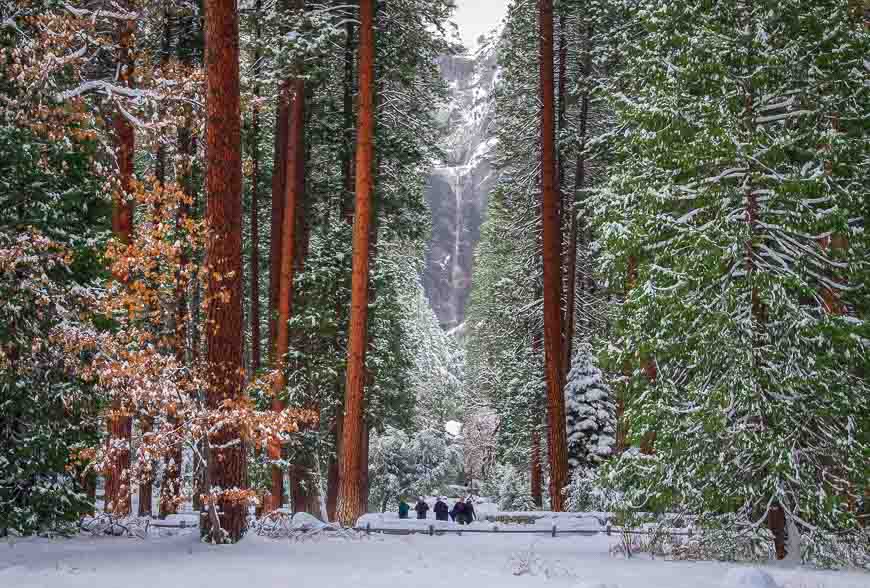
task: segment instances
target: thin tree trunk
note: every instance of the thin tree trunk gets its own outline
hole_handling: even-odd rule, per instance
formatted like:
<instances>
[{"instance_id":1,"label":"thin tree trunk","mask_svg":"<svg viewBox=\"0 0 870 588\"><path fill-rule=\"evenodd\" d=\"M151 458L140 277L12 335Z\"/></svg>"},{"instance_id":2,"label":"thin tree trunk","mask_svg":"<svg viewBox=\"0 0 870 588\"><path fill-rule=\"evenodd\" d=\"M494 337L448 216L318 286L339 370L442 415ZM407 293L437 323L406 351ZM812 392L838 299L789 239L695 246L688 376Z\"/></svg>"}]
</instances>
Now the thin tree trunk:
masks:
<instances>
[{"instance_id":1,"label":"thin tree trunk","mask_svg":"<svg viewBox=\"0 0 870 588\"><path fill-rule=\"evenodd\" d=\"M207 244L208 289L207 294L207 359L209 374L206 405L212 410L224 412L224 402L241 399L242 394L243 350L242 339L241 226L242 220L241 131L239 64L238 17L235 0L206 0L206 64L207 68L206 131L207 142L206 157L207 220L212 233ZM237 424L225 421L210 439L208 474L211 486L226 489L245 488L246 468L244 449ZM217 507L222 511L221 524L228 540L236 542L245 534L247 505L220 494ZM205 529L214 538L216 529Z\"/></svg>"},{"instance_id":2,"label":"thin tree trunk","mask_svg":"<svg viewBox=\"0 0 870 588\"><path fill-rule=\"evenodd\" d=\"M354 220L354 200L356 149L354 115L355 63L355 32L354 23L349 20L345 23L346 35L344 58L343 108L344 132L344 146L342 157L343 191L338 204L339 218L352 227ZM334 440L335 454L329 461L327 481L327 512L330 521L336 521L340 476L340 461L343 433L344 410L342 405L337 410L332 432ZM335 382L335 392L343 403L343 384L345 379L339 375ZM338 334L336 334L335 343L336 350L341 349L342 345ZM337 316L341 316L340 302L335 311Z\"/></svg>"},{"instance_id":3,"label":"thin tree trunk","mask_svg":"<svg viewBox=\"0 0 870 588\"><path fill-rule=\"evenodd\" d=\"M567 43L565 31L565 15L559 14L558 65L557 88L556 98L557 102L556 144L557 188L559 194L560 210L560 220L563 224L567 222L568 200L568 192L565 186L566 163L561 144L561 135L566 125L567 99ZM567 230L567 226L561 226L562 234Z\"/></svg>"},{"instance_id":4,"label":"thin tree trunk","mask_svg":"<svg viewBox=\"0 0 870 588\"><path fill-rule=\"evenodd\" d=\"M340 216L349 224L353 224L354 201L353 203L354 184L355 144L354 111L354 84L355 78L354 59L355 53L354 38L354 23L349 19L346 24L346 36L344 56L344 83L343 110L344 132L343 169L343 182L344 190L340 202Z\"/></svg>"},{"instance_id":5,"label":"thin tree trunk","mask_svg":"<svg viewBox=\"0 0 870 588\"><path fill-rule=\"evenodd\" d=\"M365 416L363 416L363 422L361 427L360 444L360 493L359 512L363 514L368 513L369 494L370 490L368 460L370 435L369 423Z\"/></svg>"},{"instance_id":6,"label":"thin tree trunk","mask_svg":"<svg viewBox=\"0 0 870 588\"><path fill-rule=\"evenodd\" d=\"M190 359L193 364L197 363L202 355L202 336L200 326L202 310L202 293L201 280L197 279L192 283L191 304L192 313L189 319L189 329L190 333L189 340ZM203 498L208 491L208 463L196 458L193 463L194 490L192 504L195 511L202 512L205 506ZM200 205L198 192L194 192L193 197L193 211L200 216L205 216L204 206ZM207 456L207 443L201 440L196 443L201 456ZM193 153L197 150L194 141Z\"/></svg>"},{"instance_id":7,"label":"thin tree trunk","mask_svg":"<svg viewBox=\"0 0 870 588\"><path fill-rule=\"evenodd\" d=\"M372 218L372 177L374 121L373 95L374 85L374 0L362 0L360 4L360 20L359 79L360 90L356 168L356 206L353 230L353 266L347 373L344 408L345 406L337 515L339 522L346 526L352 526L360 515L362 446L360 442L364 416L363 411L366 376L365 363L369 292L369 252Z\"/></svg>"},{"instance_id":8,"label":"thin tree trunk","mask_svg":"<svg viewBox=\"0 0 870 588\"><path fill-rule=\"evenodd\" d=\"M336 521L336 515L337 502L339 482L339 457L341 453L342 428L343 416L341 409L337 414L334 426L335 452L335 456L331 458L328 469L327 486L327 510L329 521ZM341 386L336 386L338 392Z\"/></svg>"},{"instance_id":9,"label":"thin tree trunk","mask_svg":"<svg viewBox=\"0 0 870 588\"><path fill-rule=\"evenodd\" d=\"M188 104L184 109L184 122L178 130L178 166L177 177L183 197L176 205L175 224L176 240L182 244L178 252L177 268L175 275L175 315L174 319L175 331L175 359L179 366L187 365L188 333L188 321L187 290L189 283L187 272L189 261L188 253L184 245L187 241L184 225L192 212L191 207L195 189L193 183L193 162L195 148L192 129L194 124L192 109ZM170 450L164 457L164 474L159 503L159 517L163 518L176 512L181 499L182 441L179 435ZM176 49L179 62L189 66L193 61L193 56L185 42L179 42ZM166 424L173 429L179 426L174 414L170 414ZM193 505L198 506L200 496L199 488L194 488ZM187 26L192 26L192 20L187 20ZM195 343L197 333L192 329Z\"/></svg>"},{"instance_id":10,"label":"thin tree trunk","mask_svg":"<svg viewBox=\"0 0 870 588\"><path fill-rule=\"evenodd\" d=\"M283 82L280 87L276 117L275 144L274 163L272 181L271 240L270 247L270 328L269 339L272 364L276 364L275 345L277 338L277 321L281 279L280 278L281 267L283 218L286 194L287 158L289 129L290 103L290 82Z\"/></svg>"},{"instance_id":11,"label":"thin tree trunk","mask_svg":"<svg viewBox=\"0 0 870 588\"><path fill-rule=\"evenodd\" d=\"M138 517L152 517L153 479L153 475L149 472L144 474L139 486L139 492ZM140 426L143 438L142 443L147 448L151 441L153 424L153 419L149 417L144 416L140 418Z\"/></svg>"},{"instance_id":12,"label":"thin tree trunk","mask_svg":"<svg viewBox=\"0 0 870 588\"><path fill-rule=\"evenodd\" d=\"M583 93L581 100L580 125L579 140L580 144L576 162L574 195L569 210L570 219L569 223L570 227L568 251L568 268L566 281L567 287L566 303L565 350L563 370L566 375L570 370L573 357L573 343L576 327L577 252L579 231L578 206L586 181L586 157L585 153L587 136L589 109L589 94L587 88ZM587 79L583 81L588 83L588 78L591 74L591 49L589 45L591 37L591 29L587 29L586 33L583 70L583 74Z\"/></svg>"},{"instance_id":13,"label":"thin tree trunk","mask_svg":"<svg viewBox=\"0 0 870 588\"><path fill-rule=\"evenodd\" d=\"M540 434L536 427L532 433L531 466L531 495L535 506L539 509L543 507L542 472Z\"/></svg>"},{"instance_id":14,"label":"thin tree trunk","mask_svg":"<svg viewBox=\"0 0 870 588\"><path fill-rule=\"evenodd\" d=\"M250 316L251 332L251 373L255 373L261 368L260 296L259 210L260 174L260 156L259 145L260 123L260 85L258 80L254 87L254 103L252 111L252 123L250 143L252 162L251 207L250 215L251 237L251 273L250 280L251 302ZM257 46L254 53L255 66L255 76L259 78L262 53L260 46L262 34L261 20L262 16L262 0L257 0L255 6L256 15L255 36Z\"/></svg>"},{"instance_id":15,"label":"thin tree trunk","mask_svg":"<svg viewBox=\"0 0 870 588\"><path fill-rule=\"evenodd\" d=\"M564 498L561 491L567 485L567 448L564 397L563 392L561 306L561 231L559 215L559 197L556 187L556 158L555 141L554 84L553 5L552 0L539 0L540 48L539 61L542 105L541 112L541 137L543 241L544 339L548 392L548 439L550 474L550 491L552 510L558 512L564 510Z\"/></svg>"},{"instance_id":16,"label":"thin tree trunk","mask_svg":"<svg viewBox=\"0 0 870 588\"><path fill-rule=\"evenodd\" d=\"M293 304L295 272L297 268L297 213L304 198L304 180L305 86L301 64L297 64L298 74L289 85L292 91L292 104L290 104L290 121L287 145L285 180L285 196L283 205L280 258L281 262L277 321L275 345L275 361L277 376L273 384L273 409L279 411L284 409L284 404L280 397L287 385L286 372L287 368L286 357L289 350L290 334L289 325ZM283 475L279 475L280 469L273 465L272 480L272 495L278 506L283 502ZM280 459L280 444L274 441L270 445L270 459ZM303 0L297 0L297 8L303 8Z\"/></svg>"},{"instance_id":17,"label":"thin tree trunk","mask_svg":"<svg viewBox=\"0 0 870 588\"><path fill-rule=\"evenodd\" d=\"M105 498L107 508L116 516L123 517L130 514L130 489L129 482L132 418L119 401L113 401L111 415L109 419L110 457L110 466L106 481ZM118 107L113 116L120 188L113 201L112 227L115 238L127 245L132 237L134 203L129 199L132 195L134 172L135 136L134 127ZM133 51L135 23L126 19L119 24L118 41L118 85L131 87L134 74L134 62Z\"/></svg>"},{"instance_id":18,"label":"thin tree trunk","mask_svg":"<svg viewBox=\"0 0 870 588\"><path fill-rule=\"evenodd\" d=\"M628 383L621 385L617 393L616 412L617 427L616 450L617 455L626 451L629 447L630 425L626 416L627 395L630 387ZM638 276L638 262L636 256L630 255L627 260L626 282L624 288L626 300L631 292L636 287ZM633 375L633 364L627 360L623 366L623 372L626 382L630 381Z\"/></svg>"}]
</instances>

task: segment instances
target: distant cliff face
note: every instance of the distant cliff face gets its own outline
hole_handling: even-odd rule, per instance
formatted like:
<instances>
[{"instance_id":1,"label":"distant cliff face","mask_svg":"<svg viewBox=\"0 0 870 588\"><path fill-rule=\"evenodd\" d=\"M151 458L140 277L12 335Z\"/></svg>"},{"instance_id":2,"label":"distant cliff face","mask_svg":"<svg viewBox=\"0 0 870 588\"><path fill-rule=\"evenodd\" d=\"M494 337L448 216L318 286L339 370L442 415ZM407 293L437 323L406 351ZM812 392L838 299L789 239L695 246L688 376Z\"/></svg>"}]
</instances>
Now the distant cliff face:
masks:
<instances>
[{"instance_id":1,"label":"distant cliff face","mask_svg":"<svg viewBox=\"0 0 870 588\"><path fill-rule=\"evenodd\" d=\"M433 225L424 274L424 286L436 316L445 329L453 328L463 323L472 281L474 250L480 238L480 230L486 210L489 191L494 187L496 176L487 156L495 143L491 133L494 110L491 98L497 76L497 65L494 43L486 43L472 56L443 57L440 63L442 74L451 87L451 99L447 109L442 115L448 125L442 146L446 154L445 159L433 170L427 191L427 200L432 212Z\"/></svg>"}]
</instances>

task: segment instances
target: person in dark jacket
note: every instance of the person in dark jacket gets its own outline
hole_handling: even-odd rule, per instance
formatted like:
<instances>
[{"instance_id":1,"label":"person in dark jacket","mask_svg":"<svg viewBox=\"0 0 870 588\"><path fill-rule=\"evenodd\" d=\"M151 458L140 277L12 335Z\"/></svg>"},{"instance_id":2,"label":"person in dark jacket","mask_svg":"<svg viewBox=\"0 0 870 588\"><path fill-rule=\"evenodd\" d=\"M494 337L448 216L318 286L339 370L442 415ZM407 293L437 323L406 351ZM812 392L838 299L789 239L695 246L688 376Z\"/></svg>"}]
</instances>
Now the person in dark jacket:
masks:
<instances>
[{"instance_id":1,"label":"person in dark jacket","mask_svg":"<svg viewBox=\"0 0 870 588\"><path fill-rule=\"evenodd\" d=\"M436 502L433 509L436 516L436 520L441 521L447 521L448 519L449 508L442 498L439 498Z\"/></svg>"},{"instance_id":2,"label":"person in dark jacket","mask_svg":"<svg viewBox=\"0 0 870 588\"><path fill-rule=\"evenodd\" d=\"M398 508L399 518L402 519L408 519L408 515L410 510L410 506L403 500L405 499L400 499Z\"/></svg>"},{"instance_id":3,"label":"person in dark jacket","mask_svg":"<svg viewBox=\"0 0 870 588\"><path fill-rule=\"evenodd\" d=\"M461 525L465 524L465 502L460 498L454 506L450 514L451 518L457 523Z\"/></svg>"},{"instance_id":4,"label":"person in dark jacket","mask_svg":"<svg viewBox=\"0 0 870 588\"><path fill-rule=\"evenodd\" d=\"M476 518L475 512L474 510L472 498L469 496L466 501L465 506L465 515L467 524L471 524Z\"/></svg>"},{"instance_id":5,"label":"person in dark jacket","mask_svg":"<svg viewBox=\"0 0 870 588\"><path fill-rule=\"evenodd\" d=\"M419 497L418 501L415 507L415 510L417 514L417 518L422 520L427 518L427 513L429 509L428 504L424 501L423 497Z\"/></svg>"}]
</instances>

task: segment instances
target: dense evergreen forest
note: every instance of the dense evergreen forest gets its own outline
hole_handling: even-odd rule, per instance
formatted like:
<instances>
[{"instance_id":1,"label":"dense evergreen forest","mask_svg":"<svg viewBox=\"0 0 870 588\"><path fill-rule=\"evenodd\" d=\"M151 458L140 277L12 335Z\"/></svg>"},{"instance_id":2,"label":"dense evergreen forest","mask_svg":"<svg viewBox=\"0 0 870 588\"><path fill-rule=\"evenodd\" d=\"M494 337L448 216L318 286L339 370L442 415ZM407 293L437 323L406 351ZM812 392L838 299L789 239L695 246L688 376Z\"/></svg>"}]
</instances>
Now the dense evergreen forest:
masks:
<instances>
[{"instance_id":1,"label":"dense evergreen forest","mask_svg":"<svg viewBox=\"0 0 870 588\"><path fill-rule=\"evenodd\" d=\"M698 558L751 559L765 548L821 565L868 565L866 500L870 497L870 384L868 380L870 243L870 6L864 0L554 0L511 0L502 26L470 48L457 41L451 0L17 0L0 8L0 535L75 533L83 517L163 518L189 508L201 514L201 535L212 543L235 543L264 515L284 508L352 528L364 513L391 510L409 496L485 495L504 511L609 512L625 526L674 517L705 531ZM481 130L492 175L463 324L446 329L433 312L422 278L435 223L425 193L458 133L448 112L456 90L442 73L444 57L461 55L477 65L493 62L492 89L474 89L475 107L492 113Z\"/></svg>"}]
</instances>

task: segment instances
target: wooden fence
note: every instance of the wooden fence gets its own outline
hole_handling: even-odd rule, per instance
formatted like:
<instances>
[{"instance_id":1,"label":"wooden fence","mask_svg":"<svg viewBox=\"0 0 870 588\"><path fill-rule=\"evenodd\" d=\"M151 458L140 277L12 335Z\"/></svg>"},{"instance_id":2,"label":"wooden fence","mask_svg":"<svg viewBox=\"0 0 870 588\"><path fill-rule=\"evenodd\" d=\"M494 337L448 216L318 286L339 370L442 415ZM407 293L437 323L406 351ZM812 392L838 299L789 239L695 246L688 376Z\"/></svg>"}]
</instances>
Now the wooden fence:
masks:
<instances>
[{"instance_id":1,"label":"wooden fence","mask_svg":"<svg viewBox=\"0 0 870 588\"><path fill-rule=\"evenodd\" d=\"M434 525L430 525L426 528L375 528L368 523L363 527L354 527L355 531L364 532L368 535L374 533L390 535L406 535L423 534L433 536L437 535L456 534L460 536L466 533L489 534L548 534L554 538L560 535L572 535L595 536L603 533L608 536L631 535L659 535L692 537L696 535L691 527L686 531L635 530L618 527L606 526L602 529L559 529L557 524L552 525L550 529L504 529L495 524L491 529L469 528L438 528Z\"/></svg>"}]
</instances>

